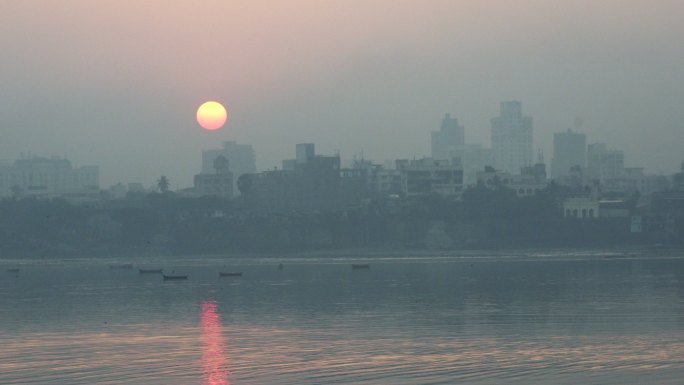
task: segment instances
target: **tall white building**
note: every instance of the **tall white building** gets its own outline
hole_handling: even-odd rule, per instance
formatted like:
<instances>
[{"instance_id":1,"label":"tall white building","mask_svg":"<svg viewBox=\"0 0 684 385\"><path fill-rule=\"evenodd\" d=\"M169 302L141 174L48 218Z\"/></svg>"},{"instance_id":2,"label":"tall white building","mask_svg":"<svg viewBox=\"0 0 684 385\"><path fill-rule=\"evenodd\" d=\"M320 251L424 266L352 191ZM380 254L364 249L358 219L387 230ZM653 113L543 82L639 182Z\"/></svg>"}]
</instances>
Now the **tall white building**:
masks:
<instances>
[{"instance_id":1,"label":"tall white building","mask_svg":"<svg viewBox=\"0 0 684 385\"><path fill-rule=\"evenodd\" d=\"M491 132L492 148L494 160L494 167L499 170L513 174L520 174L522 167L533 165L533 137L532 118L528 116L523 116L520 101L508 101L500 103L500 115L491 120L492 127Z\"/></svg>"}]
</instances>

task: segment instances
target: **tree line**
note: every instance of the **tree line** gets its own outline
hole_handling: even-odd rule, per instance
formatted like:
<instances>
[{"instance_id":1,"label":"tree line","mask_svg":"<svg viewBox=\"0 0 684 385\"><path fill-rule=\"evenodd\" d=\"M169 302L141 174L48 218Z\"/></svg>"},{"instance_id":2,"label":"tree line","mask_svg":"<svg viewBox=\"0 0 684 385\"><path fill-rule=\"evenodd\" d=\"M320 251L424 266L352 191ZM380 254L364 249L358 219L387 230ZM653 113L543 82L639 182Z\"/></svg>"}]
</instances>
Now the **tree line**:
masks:
<instances>
[{"instance_id":1,"label":"tree line","mask_svg":"<svg viewBox=\"0 0 684 385\"><path fill-rule=\"evenodd\" d=\"M124 199L106 200L96 206L77 206L60 199L44 200L28 198L11 198L0 201L0 242L4 256L28 256L105 255L135 253L166 254L277 253L325 250L438 250L545 247L584 247L663 242L657 235L647 232L631 234L628 217L590 221L563 217L559 203L562 192L554 184L534 196L518 197L513 190L502 187L492 189L479 185L465 189L460 200L434 195L407 197L367 198L363 203L332 211L287 212L273 213L256 212L240 198L229 200L216 197L186 198L164 189L159 193L129 193Z\"/></svg>"}]
</instances>

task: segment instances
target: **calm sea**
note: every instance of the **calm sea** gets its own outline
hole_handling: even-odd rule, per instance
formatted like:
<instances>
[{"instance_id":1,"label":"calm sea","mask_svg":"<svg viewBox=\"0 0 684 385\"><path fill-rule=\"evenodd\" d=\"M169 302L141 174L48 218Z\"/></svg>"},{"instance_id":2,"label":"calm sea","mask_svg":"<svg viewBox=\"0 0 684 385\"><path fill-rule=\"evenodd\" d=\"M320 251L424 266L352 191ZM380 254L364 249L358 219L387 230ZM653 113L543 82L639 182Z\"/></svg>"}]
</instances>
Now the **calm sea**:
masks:
<instances>
[{"instance_id":1,"label":"calm sea","mask_svg":"<svg viewBox=\"0 0 684 385\"><path fill-rule=\"evenodd\" d=\"M681 384L684 377L684 255L585 253L558 252L545 254L424 258L347 258L227 259L195 257L61 260L57 261L0 259L0 384L162 384L166 385L309 384ZM188 280L164 281L160 274L140 274L137 268L164 268L165 274L188 274ZM114 262L133 262L133 269L108 267ZM219 277L219 272L243 272L242 277ZM352 269L352 263L370 263L369 269Z\"/></svg>"}]
</instances>

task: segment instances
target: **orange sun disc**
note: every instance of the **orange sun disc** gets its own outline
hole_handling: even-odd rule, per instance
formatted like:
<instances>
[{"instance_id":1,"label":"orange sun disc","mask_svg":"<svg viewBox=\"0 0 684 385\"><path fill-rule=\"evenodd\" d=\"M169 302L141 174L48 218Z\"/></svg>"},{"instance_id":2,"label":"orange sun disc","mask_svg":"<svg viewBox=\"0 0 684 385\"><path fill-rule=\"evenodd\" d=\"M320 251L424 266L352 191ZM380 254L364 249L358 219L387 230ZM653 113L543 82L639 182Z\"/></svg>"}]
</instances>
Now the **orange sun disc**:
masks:
<instances>
[{"instance_id":1,"label":"orange sun disc","mask_svg":"<svg viewBox=\"0 0 684 385\"><path fill-rule=\"evenodd\" d=\"M209 101L204 103L198 108L196 116L200 126L207 130L216 130L221 128L225 123L227 119L227 112L225 108L221 103L214 101Z\"/></svg>"}]
</instances>

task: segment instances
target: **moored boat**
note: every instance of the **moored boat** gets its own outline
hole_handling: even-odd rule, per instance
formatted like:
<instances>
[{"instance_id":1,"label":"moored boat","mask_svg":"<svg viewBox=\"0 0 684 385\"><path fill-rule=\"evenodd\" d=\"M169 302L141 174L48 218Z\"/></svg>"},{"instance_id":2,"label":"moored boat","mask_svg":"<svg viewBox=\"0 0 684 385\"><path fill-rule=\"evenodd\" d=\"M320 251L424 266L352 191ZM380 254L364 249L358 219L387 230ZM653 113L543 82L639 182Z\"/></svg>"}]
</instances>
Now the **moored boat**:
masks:
<instances>
[{"instance_id":1,"label":"moored boat","mask_svg":"<svg viewBox=\"0 0 684 385\"><path fill-rule=\"evenodd\" d=\"M243 275L243 273L241 272L219 272L219 276L222 277L238 277Z\"/></svg>"},{"instance_id":2,"label":"moored boat","mask_svg":"<svg viewBox=\"0 0 684 385\"><path fill-rule=\"evenodd\" d=\"M188 279L188 275L169 275L163 274L163 280L186 280Z\"/></svg>"},{"instance_id":3,"label":"moored boat","mask_svg":"<svg viewBox=\"0 0 684 385\"><path fill-rule=\"evenodd\" d=\"M19 268L9 268L8 267L7 272L12 273L18 273L20 271Z\"/></svg>"}]
</instances>

